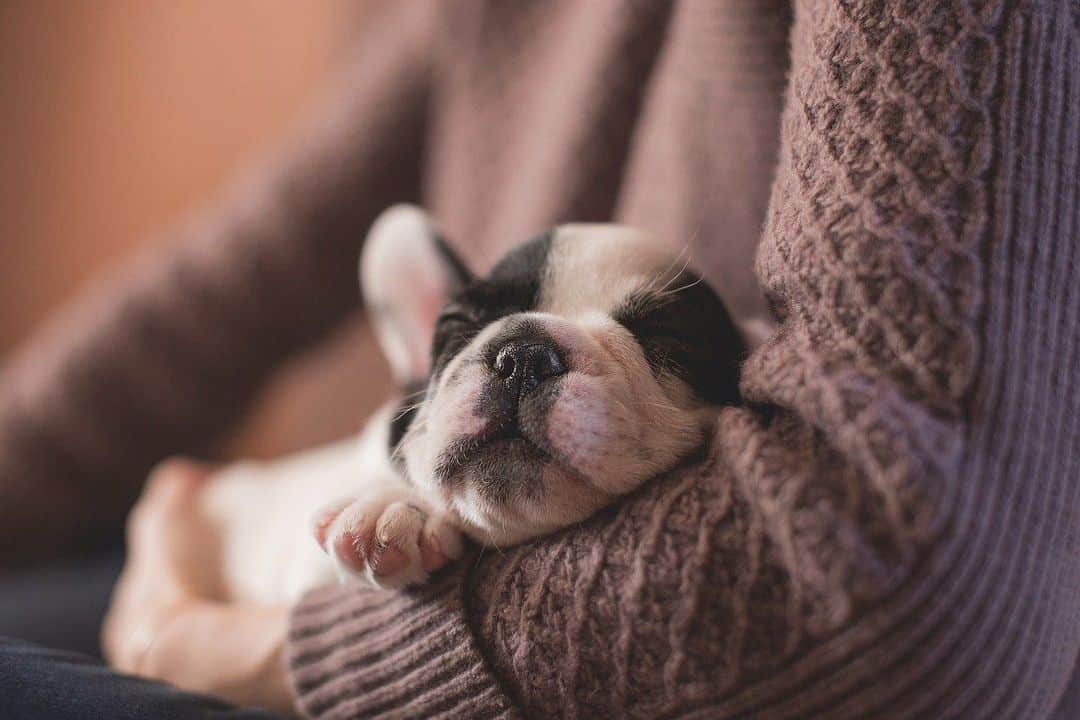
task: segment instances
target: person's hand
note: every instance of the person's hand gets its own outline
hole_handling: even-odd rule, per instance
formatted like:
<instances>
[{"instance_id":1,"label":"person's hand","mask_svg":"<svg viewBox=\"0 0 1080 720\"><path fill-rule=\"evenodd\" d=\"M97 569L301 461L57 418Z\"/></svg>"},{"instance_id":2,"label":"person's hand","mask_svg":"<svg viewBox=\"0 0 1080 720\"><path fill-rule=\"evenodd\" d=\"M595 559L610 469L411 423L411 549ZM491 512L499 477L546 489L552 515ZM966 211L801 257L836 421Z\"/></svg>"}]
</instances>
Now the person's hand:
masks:
<instances>
[{"instance_id":1,"label":"person's hand","mask_svg":"<svg viewBox=\"0 0 1080 720\"><path fill-rule=\"evenodd\" d=\"M292 704L286 681L283 652L287 628L287 609L283 607L230 604L215 601L209 594L209 579L200 575L200 568L216 566L213 532L200 520L193 499L212 471L209 467L185 460L171 460L154 471L128 522L128 559L114 594L103 630L103 647L110 664L119 670L166 681L184 689L214 694L241 705L256 705L292 712Z\"/></svg>"}]
</instances>

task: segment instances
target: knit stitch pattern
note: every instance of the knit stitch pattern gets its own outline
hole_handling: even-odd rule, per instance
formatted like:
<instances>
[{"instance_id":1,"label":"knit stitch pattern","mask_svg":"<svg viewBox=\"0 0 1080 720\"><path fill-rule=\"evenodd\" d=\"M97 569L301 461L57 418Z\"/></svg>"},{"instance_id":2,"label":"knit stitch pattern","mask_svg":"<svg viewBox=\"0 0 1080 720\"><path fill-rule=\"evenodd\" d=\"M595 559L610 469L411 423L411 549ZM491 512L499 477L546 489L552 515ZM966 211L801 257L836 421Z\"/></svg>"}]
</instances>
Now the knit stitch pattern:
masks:
<instances>
[{"instance_id":1,"label":"knit stitch pattern","mask_svg":"<svg viewBox=\"0 0 1080 720\"><path fill-rule=\"evenodd\" d=\"M583 524L523 546L477 553L414 593L385 593L344 586L313 590L293 611L288 655L297 706L311 717L1042 718L1064 692L1080 645L1080 199L1080 4L1053 0L820 0L534 1L395 4L363 38L340 94L310 136L225 207L139 267L141 272L55 324L3 373L0 396L0 545L53 551L118 518L153 460L206 445L240 413L271 369L340 322L352 306L357 241L380 208L400 199L424 202L471 263L480 271L522 239L564 220L614 220L640 225L684 249L740 316L771 310L780 329L745 360L742 405L719 412L711 442L693 459Z\"/></svg>"}]
</instances>

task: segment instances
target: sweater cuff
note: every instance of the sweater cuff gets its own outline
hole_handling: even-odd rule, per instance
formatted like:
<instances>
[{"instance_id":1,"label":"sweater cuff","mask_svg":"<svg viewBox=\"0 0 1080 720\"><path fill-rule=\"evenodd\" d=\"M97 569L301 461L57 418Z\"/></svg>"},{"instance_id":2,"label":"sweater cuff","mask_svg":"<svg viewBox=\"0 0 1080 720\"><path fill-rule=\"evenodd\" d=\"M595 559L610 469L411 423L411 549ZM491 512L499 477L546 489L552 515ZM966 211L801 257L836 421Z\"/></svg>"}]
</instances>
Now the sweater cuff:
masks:
<instances>
[{"instance_id":1,"label":"sweater cuff","mask_svg":"<svg viewBox=\"0 0 1080 720\"><path fill-rule=\"evenodd\" d=\"M464 599L464 571L460 569L434 579L429 585L412 592L374 590L362 587L330 586L310 591L292 611L286 656L295 705L305 716L315 718L392 717L442 717L510 718L519 716L492 672L467 621Z\"/></svg>"}]
</instances>

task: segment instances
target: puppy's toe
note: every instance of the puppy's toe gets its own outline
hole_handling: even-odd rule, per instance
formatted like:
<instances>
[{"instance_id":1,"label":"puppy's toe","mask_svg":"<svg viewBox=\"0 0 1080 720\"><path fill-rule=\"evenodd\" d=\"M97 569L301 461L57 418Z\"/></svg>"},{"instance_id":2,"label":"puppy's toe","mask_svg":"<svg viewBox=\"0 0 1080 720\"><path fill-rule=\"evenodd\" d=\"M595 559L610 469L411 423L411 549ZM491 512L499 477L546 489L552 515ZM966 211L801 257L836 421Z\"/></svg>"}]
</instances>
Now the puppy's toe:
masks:
<instances>
[{"instance_id":1,"label":"puppy's toe","mask_svg":"<svg viewBox=\"0 0 1080 720\"><path fill-rule=\"evenodd\" d=\"M313 536L319 546L328 552L327 542L331 528L343 511L354 502L351 498L342 498L321 508L314 513L311 519L310 528Z\"/></svg>"},{"instance_id":2,"label":"puppy's toe","mask_svg":"<svg viewBox=\"0 0 1080 720\"><path fill-rule=\"evenodd\" d=\"M461 533L441 516L432 515L428 517L419 539L420 547L421 563L424 570L429 573L440 569L452 560L460 557L463 551L463 543Z\"/></svg>"},{"instance_id":3,"label":"puppy's toe","mask_svg":"<svg viewBox=\"0 0 1080 720\"><path fill-rule=\"evenodd\" d=\"M394 502L387 506L379 516L375 530L376 546L369 562L376 583L384 587L401 587L423 582L427 575L422 566L420 547L420 537L428 516L418 507L402 502Z\"/></svg>"},{"instance_id":4,"label":"puppy's toe","mask_svg":"<svg viewBox=\"0 0 1080 720\"><path fill-rule=\"evenodd\" d=\"M358 576L365 579L369 572L369 562L376 550L375 530L378 517L377 512L366 504L358 501L347 505L330 521L317 517L315 521L316 540L320 536L319 525L328 525L322 532L323 537L322 546L334 561L340 573L344 576Z\"/></svg>"}]
</instances>

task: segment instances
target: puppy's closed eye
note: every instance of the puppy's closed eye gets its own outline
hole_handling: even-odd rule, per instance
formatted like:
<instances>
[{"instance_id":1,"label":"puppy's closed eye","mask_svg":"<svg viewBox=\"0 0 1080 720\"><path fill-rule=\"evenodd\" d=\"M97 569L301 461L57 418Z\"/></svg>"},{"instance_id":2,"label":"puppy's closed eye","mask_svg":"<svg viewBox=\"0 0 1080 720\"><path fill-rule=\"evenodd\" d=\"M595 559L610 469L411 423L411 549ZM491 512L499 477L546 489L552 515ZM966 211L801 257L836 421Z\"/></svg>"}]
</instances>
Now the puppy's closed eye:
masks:
<instances>
[{"instance_id":1,"label":"puppy's closed eye","mask_svg":"<svg viewBox=\"0 0 1080 720\"><path fill-rule=\"evenodd\" d=\"M436 320L432 345L433 366L438 370L442 364L438 359L452 356L466 346L482 327L482 320L474 310L460 305L450 305L445 308Z\"/></svg>"},{"instance_id":2,"label":"puppy's closed eye","mask_svg":"<svg viewBox=\"0 0 1080 720\"><path fill-rule=\"evenodd\" d=\"M651 364L674 347L693 342L695 338L692 329L686 326L687 322L680 322L680 315L691 310L680 303L674 296L648 292L631 296L614 315L615 320L626 327L642 347Z\"/></svg>"},{"instance_id":3,"label":"puppy's closed eye","mask_svg":"<svg viewBox=\"0 0 1080 720\"><path fill-rule=\"evenodd\" d=\"M437 327L450 326L456 326L460 324L475 324L481 319L475 310L461 305L448 305L440 314L437 319Z\"/></svg>"},{"instance_id":4,"label":"puppy's closed eye","mask_svg":"<svg viewBox=\"0 0 1080 720\"><path fill-rule=\"evenodd\" d=\"M736 400L737 361L742 345L719 299L696 276L686 273L687 281L678 280L675 290L648 290L630 295L612 316L631 333L640 346L654 373L670 373L684 379L699 396L717 405Z\"/></svg>"}]
</instances>

